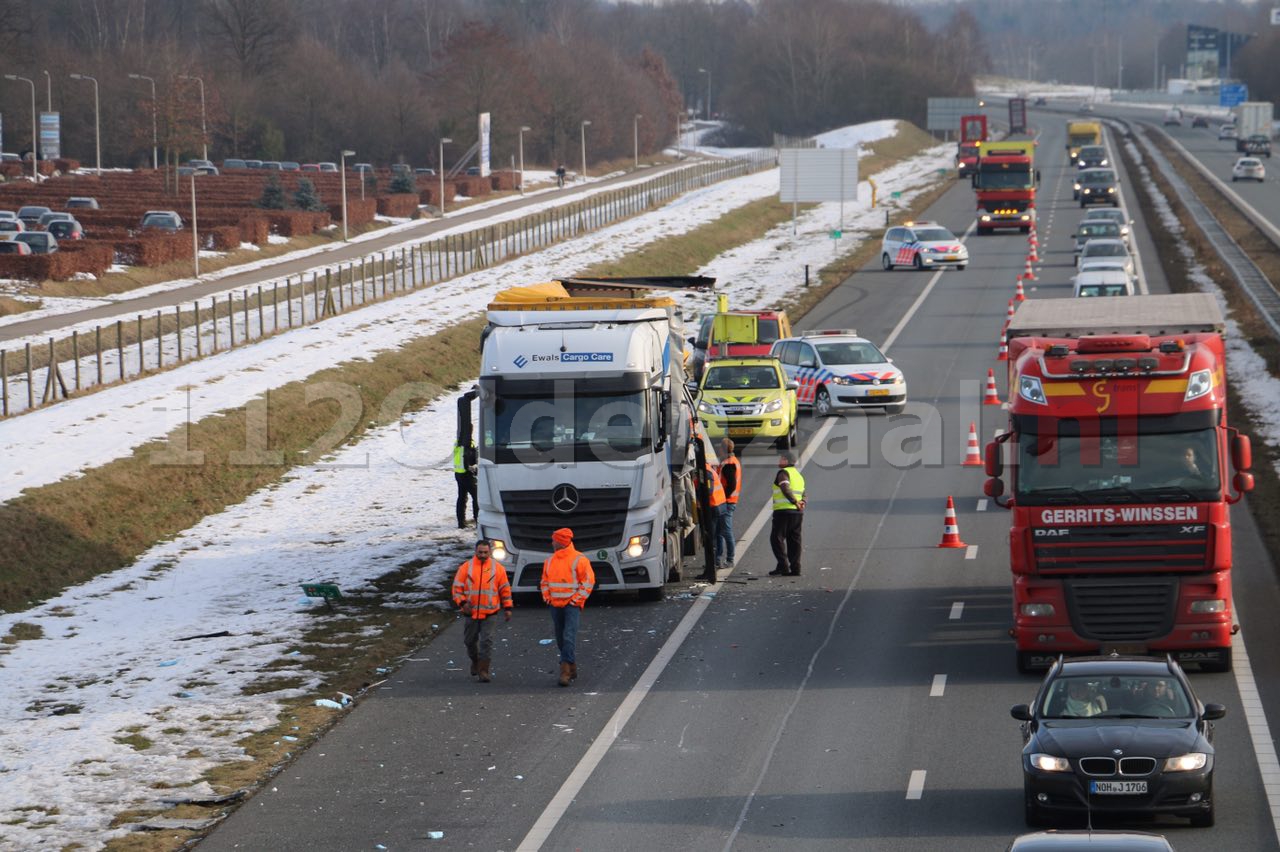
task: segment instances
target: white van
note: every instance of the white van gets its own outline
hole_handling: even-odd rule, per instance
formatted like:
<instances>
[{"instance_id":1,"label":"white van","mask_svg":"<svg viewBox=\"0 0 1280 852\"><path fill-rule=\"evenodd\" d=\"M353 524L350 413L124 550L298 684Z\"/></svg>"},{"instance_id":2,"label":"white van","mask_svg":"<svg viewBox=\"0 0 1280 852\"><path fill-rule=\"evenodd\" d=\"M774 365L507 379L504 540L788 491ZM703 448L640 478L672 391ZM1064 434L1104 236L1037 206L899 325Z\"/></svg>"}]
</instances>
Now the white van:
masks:
<instances>
[{"instance_id":1,"label":"white van","mask_svg":"<svg viewBox=\"0 0 1280 852\"><path fill-rule=\"evenodd\" d=\"M1181 109L1177 108L1172 108L1165 113L1163 123L1166 126L1182 126L1183 115Z\"/></svg>"},{"instance_id":2,"label":"white van","mask_svg":"<svg viewBox=\"0 0 1280 852\"><path fill-rule=\"evenodd\" d=\"M1123 269L1108 269L1083 272L1074 277L1074 297L1109 297L1134 295L1133 279Z\"/></svg>"}]
</instances>

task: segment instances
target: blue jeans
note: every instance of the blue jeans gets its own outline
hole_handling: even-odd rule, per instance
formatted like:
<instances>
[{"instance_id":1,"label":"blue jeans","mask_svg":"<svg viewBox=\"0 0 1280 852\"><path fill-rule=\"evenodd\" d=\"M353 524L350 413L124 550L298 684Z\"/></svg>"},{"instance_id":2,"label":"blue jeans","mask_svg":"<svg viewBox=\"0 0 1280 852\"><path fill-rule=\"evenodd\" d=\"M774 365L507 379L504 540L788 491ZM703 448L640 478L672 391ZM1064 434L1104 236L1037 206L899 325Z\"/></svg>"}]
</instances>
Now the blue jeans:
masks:
<instances>
[{"instance_id":1,"label":"blue jeans","mask_svg":"<svg viewBox=\"0 0 1280 852\"><path fill-rule=\"evenodd\" d=\"M555 633L556 644L560 653L560 662L565 663L576 663L575 646L581 613L581 608L570 604L563 607L550 607Z\"/></svg>"},{"instance_id":2,"label":"blue jeans","mask_svg":"<svg viewBox=\"0 0 1280 852\"><path fill-rule=\"evenodd\" d=\"M735 559L735 547L733 525L733 520L736 504L730 503L721 504L714 539L714 554L717 565L723 560L732 563Z\"/></svg>"}]
</instances>

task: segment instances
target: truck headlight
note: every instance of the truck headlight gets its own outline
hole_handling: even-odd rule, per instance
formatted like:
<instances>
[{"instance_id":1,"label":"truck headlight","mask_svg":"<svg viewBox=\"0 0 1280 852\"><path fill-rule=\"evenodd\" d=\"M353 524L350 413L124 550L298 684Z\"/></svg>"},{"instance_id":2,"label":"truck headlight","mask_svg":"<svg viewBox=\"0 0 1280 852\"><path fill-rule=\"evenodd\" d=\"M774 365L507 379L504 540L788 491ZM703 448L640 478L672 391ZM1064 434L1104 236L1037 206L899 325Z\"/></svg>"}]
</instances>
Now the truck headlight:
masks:
<instances>
[{"instance_id":1,"label":"truck headlight","mask_svg":"<svg viewBox=\"0 0 1280 852\"><path fill-rule=\"evenodd\" d=\"M1039 377L1021 375L1019 378L1019 395L1024 399L1030 402L1043 405L1047 405L1047 401L1043 390L1041 381Z\"/></svg>"},{"instance_id":2,"label":"truck headlight","mask_svg":"<svg viewBox=\"0 0 1280 852\"><path fill-rule=\"evenodd\" d=\"M1187 389L1185 394L1184 401L1188 401L1199 398L1209 393L1212 388L1212 375L1210 370L1201 370L1193 373L1188 381Z\"/></svg>"},{"instance_id":3,"label":"truck headlight","mask_svg":"<svg viewBox=\"0 0 1280 852\"><path fill-rule=\"evenodd\" d=\"M1164 772L1174 772L1193 771L1201 769L1207 764L1207 753L1190 753L1169 758L1164 763Z\"/></svg>"},{"instance_id":4,"label":"truck headlight","mask_svg":"<svg viewBox=\"0 0 1280 852\"><path fill-rule=\"evenodd\" d=\"M1052 617L1055 613L1055 607L1049 603L1025 603L1020 605L1020 611L1021 615L1029 617Z\"/></svg>"},{"instance_id":5,"label":"truck headlight","mask_svg":"<svg viewBox=\"0 0 1280 852\"><path fill-rule=\"evenodd\" d=\"M508 557L508 553L505 542L500 539L491 539L491 555L494 560L500 561L504 560Z\"/></svg>"},{"instance_id":6,"label":"truck headlight","mask_svg":"<svg viewBox=\"0 0 1280 852\"><path fill-rule=\"evenodd\" d=\"M1221 613L1226 611L1226 603L1225 599L1208 599L1193 601L1190 605L1189 609L1191 613Z\"/></svg>"},{"instance_id":7,"label":"truck headlight","mask_svg":"<svg viewBox=\"0 0 1280 852\"><path fill-rule=\"evenodd\" d=\"M1070 763L1066 758L1053 756L1041 753L1037 753L1030 756L1030 762L1033 767L1042 771L1051 772L1066 772L1070 771Z\"/></svg>"},{"instance_id":8,"label":"truck headlight","mask_svg":"<svg viewBox=\"0 0 1280 852\"><path fill-rule=\"evenodd\" d=\"M633 536L629 538L626 554L632 558L636 558L640 556L648 549L650 542L650 537L646 535L642 536Z\"/></svg>"},{"instance_id":9,"label":"truck headlight","mask_svg":"<svg viewBox=\"0 0 1280 852\"><path fill-rule=\"evenodd\" d=\"M775 399L767 404L764 409L765 412L772 412L781 410L783 403L782 399Z\"/></svg>"},{"instance_id":10,"label":"truck headlight","mask_svg":"<svg viewBox=\"0 0 1280 852\"><path fill-rule=\"evenodd\" d=\"M980 217L980 221L987 222L991 221L991 216L988 214L984 214Z\"/></svg>"}]
</instances>

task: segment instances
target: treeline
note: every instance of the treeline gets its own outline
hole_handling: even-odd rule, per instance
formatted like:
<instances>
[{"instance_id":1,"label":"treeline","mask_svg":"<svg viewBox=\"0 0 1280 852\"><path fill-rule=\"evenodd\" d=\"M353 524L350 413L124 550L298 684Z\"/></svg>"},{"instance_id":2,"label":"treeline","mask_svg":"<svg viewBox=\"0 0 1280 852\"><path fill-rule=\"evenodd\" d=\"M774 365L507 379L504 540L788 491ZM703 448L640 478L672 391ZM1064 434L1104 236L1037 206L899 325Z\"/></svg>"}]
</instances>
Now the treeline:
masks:
<instances>
[{"instance_id":1,"label":"treeline","mask_svg":"<svg viewBox=\"0 0 1280 852\"><path fill-rule=\"evenodd\" d=\"M526 162L578 164L584 128L588 160L629 158L637 140L642 153L672 145L683 112L710 113L732 122L739 143L769 143L772 133L805 134L872 118L901 117L923 123L927 97L971 95L973 75L986 69L979 23L963 8L944 12L946 36L938 39L914 9L870 0L679 0L659 4L572 0L47 0L0 0L0 71L34 80L37 109L61 112L63 154L92 162L94 141L94 86L74 73L98 80L104 166L150 164L154 122L160 156L175 160L199 156L207 142L210 156L312 161L337 160L340 149L353 149L360 161L437 166L440 139L452 138L444 157L450 165L477 140L477 114L492 113L493 165L503 167L516 155L521 126ZM25 82L0 80L4 151L30 149L31 90Z\"/></svg>"}]
</instances>

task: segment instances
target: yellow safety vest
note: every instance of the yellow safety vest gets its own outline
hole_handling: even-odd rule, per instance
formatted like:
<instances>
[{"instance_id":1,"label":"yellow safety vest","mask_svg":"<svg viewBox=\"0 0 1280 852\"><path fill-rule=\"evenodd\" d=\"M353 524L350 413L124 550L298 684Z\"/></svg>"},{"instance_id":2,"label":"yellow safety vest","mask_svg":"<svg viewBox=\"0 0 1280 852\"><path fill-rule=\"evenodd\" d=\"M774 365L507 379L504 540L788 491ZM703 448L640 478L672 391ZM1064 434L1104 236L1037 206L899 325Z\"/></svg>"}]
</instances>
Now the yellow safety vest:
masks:
<instances>
[{"instance_id":1,"label":"yellow safety vest","mask_svg":"<svg viewBox=\"0 0 1280 852\"><path fill-rule=\"evenodd\" d=\"M461 445L455 444L453 451L453 465L455 474L463 474L467 472L464 460L464 450Z\"/></svg>"},{"instance_id":2,"label":"yellow safety vest","mask_svg":"<svg viewBox=\"0 0 1280 852\"><path fill-rule=\"evenodd\" d=\"M805 487L805 479L793 465L782 469L787 473L792 493L797 502L803 500ZM772 489L773 495L772 507L773 511L798 510L798 506L792 503L785 495L775 479Z\"/></svg>"}]
</instances>

